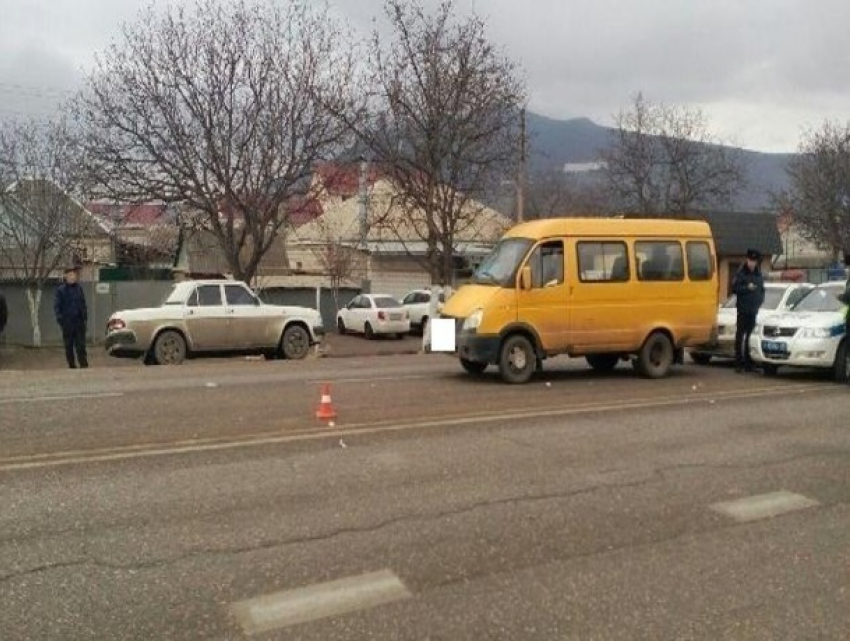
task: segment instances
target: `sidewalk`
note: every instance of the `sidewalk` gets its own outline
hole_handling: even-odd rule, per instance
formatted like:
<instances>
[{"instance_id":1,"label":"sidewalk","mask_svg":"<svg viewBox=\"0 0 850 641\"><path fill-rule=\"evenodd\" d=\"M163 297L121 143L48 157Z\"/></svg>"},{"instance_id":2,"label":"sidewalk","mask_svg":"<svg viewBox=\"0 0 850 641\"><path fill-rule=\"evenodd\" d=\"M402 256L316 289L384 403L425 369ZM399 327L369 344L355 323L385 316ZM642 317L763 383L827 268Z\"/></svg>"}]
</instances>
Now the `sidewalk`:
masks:
<instances>
[{"instance_id":1,"label":"sidewalk","mask_svg":"<svg viewBox=\"0 0 850 641\"><path fill-rule=\"evenodd\" d=\"M319 349L319 358L335 358L403 355L416 354L422 352L422 338L417 336L409 336L401 340L381 338L371 341L367 340L361 336L328 334ZM0 346L0 371L8 370L29 371L61 369L67 368L64 355L64 350L60 347L47 347L39 348L4 346ZM140 360L113 358L106 355L102 345L88 347L89 362L92 368L131 367L141 367ZM246 358L243 356L235 356L232 358Z\"/></svg>"}]
</instances>

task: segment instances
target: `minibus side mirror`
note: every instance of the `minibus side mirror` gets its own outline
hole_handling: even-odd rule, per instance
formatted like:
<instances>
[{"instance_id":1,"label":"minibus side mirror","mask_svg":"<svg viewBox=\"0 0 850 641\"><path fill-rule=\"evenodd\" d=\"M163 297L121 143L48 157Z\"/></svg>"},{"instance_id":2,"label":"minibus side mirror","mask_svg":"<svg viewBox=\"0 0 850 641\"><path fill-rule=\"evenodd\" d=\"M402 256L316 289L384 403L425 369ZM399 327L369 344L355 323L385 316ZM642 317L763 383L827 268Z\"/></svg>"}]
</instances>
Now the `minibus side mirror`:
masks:
<instances>
[{"instance_id":1,"label":"minibus side mirror","mask_svg":"<svg viewBox=\"0 0 850 641\"><path fill-rule=\"evenodd\" d=\"M531 276L531 266L524 266L520 273L520 288L523 290L530 290L532 281Z\"/></svg>"}]
</instances>

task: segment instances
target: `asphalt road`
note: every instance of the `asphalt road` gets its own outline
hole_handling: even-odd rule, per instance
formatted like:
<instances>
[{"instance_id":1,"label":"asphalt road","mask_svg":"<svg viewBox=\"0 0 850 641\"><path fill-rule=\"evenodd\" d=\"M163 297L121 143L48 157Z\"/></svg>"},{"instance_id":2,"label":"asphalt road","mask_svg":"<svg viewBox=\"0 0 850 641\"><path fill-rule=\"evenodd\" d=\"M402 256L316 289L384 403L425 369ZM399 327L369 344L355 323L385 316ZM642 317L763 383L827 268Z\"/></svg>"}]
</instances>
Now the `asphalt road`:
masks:
<instances>
[{"instance_id":1,"label":"asphalt road","mask_svg":"<svg viewBox=\"0 0 850 641\"><path fill-rule=\"evenodd\" d=\"M203 362L168 368L0 373L0 638L9 639L574 639L850 639L850 389L809 373L772 378L736 375L725 367L684 367L666 381L642 381L625 366L610 376L591 375L582 365L555 361L529 386L506 386L494 375L470 378L449 358L436 355L287 362ZM333 427L319 423L314 415L322 382L330 382L337 418Z\"/></svg>"}]
</instances>

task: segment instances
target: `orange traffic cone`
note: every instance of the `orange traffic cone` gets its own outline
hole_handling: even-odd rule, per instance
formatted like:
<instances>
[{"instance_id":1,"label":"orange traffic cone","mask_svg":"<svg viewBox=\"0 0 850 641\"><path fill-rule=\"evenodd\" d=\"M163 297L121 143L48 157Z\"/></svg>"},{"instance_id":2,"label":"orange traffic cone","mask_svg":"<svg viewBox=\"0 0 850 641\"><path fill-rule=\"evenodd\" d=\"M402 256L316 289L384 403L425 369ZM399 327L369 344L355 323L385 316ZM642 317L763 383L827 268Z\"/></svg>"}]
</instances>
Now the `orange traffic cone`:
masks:
<instances>
[{"instance_id":1,"label":"orange traffic cone","mask_svg":"<svg viewBox=\"0 0 850 641\"><path fill-rule=\"evenodd\" d=\"M320 405L316 413L316 418L323 420L330 420L336 418L337 415L332 403L331 396L331 387L329 383L323 384L321 396Z\"/></svg>"}]
</instances>

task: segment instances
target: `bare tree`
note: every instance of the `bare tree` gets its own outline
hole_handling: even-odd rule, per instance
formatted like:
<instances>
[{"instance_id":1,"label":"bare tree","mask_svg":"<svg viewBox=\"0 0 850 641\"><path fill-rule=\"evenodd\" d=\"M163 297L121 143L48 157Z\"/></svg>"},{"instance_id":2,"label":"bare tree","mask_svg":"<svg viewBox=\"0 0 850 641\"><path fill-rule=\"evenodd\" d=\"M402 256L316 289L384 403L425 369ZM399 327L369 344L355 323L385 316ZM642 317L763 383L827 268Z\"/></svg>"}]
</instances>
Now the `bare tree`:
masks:
<instances>
[{"instance_id":1,"label":"bare tree","mask_svg":"<svg viewBox=\"0 0 850 641\"><path fill-rule=\"evenodd\" d=\"M527 186L527 219L533 219L580 215L601 216L610 211L608 194L603 183L595 177L587 177L581 178L569 175L562 171L548 170L537 172L531 176Z\"/></svg>"},{"instance_id":2,"label":"bare tree","mask_svg":"<svg viewBox=\"0 0 850 641\"><path fill-rule=\"evenodd\" d=\"M481 198L503 178L513 174L519 154L519 112L525 96L515 65L488 41L485 21L477 16L457 18L453 1L444 1L433 14L426 13L418 0L386 0L385 9L393 31L389 43L378 31L373 35L370 59L372 116L349 122L395 186L397 192L386 219L380 222L402 241L416 238L427 247L423 264L435 284L450 284L457 238L464 233L472 233L481 223Z\"/></svg>"},{"instance_id":3,"label":"bare tree","mask_svg":"<svg viewBox=\"0 0 850 641\"><path fill-rule=\"evenodd\" d=\"M364 276L365 258L356 243L347 238L320 216L315 222L317 238L312 241L311 250L323 273L327 277L337 312L339 309L339 296L340 290L345 283Z\"/></svg>"},{"instance_id":4,"label":"bare tree","mask_svg":"<svg viewBox=\"0 0 850 641\"><path fill-rule=\"evenodd\" d=\"M350 103L349 89L354 80L352 51L326 9L315 10L296 0L236 0L199 0L191 12L178 7L160 15L149 9L136 24L124 27L123 38L100 57L79 102L79 116L86 135L92 193L125 202L159 201L183 203L198 214L187 222L211 232L220 244L235 278L250 281L278 233L287 226L290 203L307 195L313 165L337 152L346 142L349 130L331 112L344 113Z\"/></svg>"},{"instance_id":5,"label":"bare tree","mask_svg":"<svg viewBox=\"0 0 850 641\"><path fill-rule=\"evenodd\" d=\"M629 110L621 112L616 119L616 129L612 146L601 153L606 165L605 171L612 195L622 209L647 214L682 214L700 208L728 206L746 182L746 173L740 153L733 148L724 145L710 133L707 120L700 110L649 103L638 93Z\"/></svg>"},{"instance_id":6,"label":"bare tree","mask_svg":"<svg viewBox=\"0 0 850 641\"><path fill-rule=\"evenodd\" d=\"M81 238L95 223L80 204L72 196L78 159L76 144L65 122L31 121L8 122L0 126L0 259L0 273L25 285L33 335L33 345L37 347L42 343L39 318L44 287L63 265L78 258Z\"/></svg>"},{"instance_id":7,"label":"bare tree","mask_svg":"<svg viewBox=\"0 0 850 641\"><path fill-rule=\"evenodd\" d=\"M810 240L830 249L835 259L850 243L850 123L840 124L826 121L819 130L807 132L803 137L799 146L799 155L790 162L787 171L790 181L790 186L787 192L779 196L779 204L792 215L794 222L799 224L802 232Z\"/></svg>"}]
</instances>

